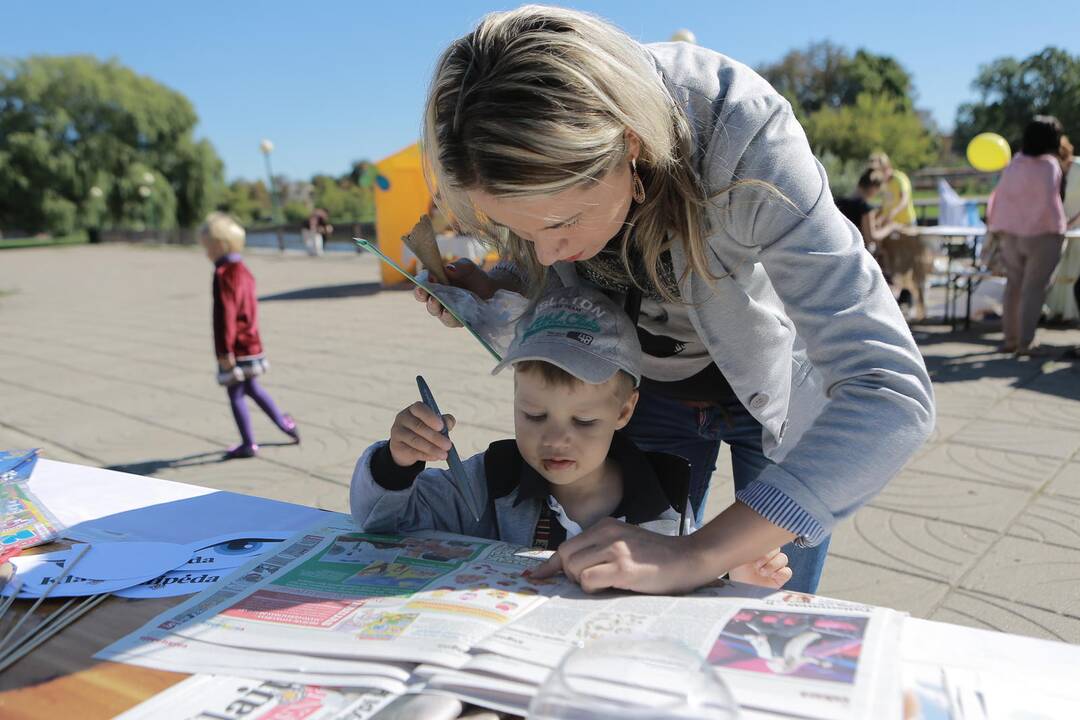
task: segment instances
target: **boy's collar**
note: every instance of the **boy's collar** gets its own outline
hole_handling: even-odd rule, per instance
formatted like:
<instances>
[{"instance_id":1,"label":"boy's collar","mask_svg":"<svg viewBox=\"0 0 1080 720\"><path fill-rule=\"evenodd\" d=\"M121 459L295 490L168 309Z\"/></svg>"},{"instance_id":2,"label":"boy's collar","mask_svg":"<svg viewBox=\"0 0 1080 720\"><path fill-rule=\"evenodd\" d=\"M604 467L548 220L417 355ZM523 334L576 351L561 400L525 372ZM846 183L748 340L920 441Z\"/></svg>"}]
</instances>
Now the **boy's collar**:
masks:
<instances>
[{"instance_id":1,"label":"boy's collar","mask_svg":"<svg viewBox=\"0 0 1080 720\"><path fill-rule=\"evenodd\" d=\"M214 263L215 267L220 267L227 263L232 263L241 261L242 257L240 253L228 253L218 258Z\"/></svg>"},{"instance_id":2,"label":"boy's collar","mask_svg":"<svg viewBox=\"0 0 1080 720\"><path fill-rule=\"evenodd\" d=\"M623 485L622 499L611 516L618 518L625 517L629 524L638 524L654 520L671 506L654 467L647 454L643 452L622 432L616 432L613 437L608 456L616 462L620 468ZM520 473L518 481L518 494L514 503L515 507L526 499L537 499L545 501L550 494L550 483L522 459L520 463Z\"/></svg>"}]
</instances>

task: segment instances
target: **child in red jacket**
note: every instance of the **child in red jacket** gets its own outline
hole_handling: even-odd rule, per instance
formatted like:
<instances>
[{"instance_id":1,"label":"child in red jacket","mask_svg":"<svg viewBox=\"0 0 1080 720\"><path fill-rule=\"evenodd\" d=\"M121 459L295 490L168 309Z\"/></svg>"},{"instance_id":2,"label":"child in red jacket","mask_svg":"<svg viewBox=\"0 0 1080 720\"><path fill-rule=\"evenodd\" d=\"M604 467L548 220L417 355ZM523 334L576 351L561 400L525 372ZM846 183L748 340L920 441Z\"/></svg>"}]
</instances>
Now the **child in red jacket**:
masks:
<instances>
[{"instance_id":1,"label":"child in red jacket","mask_svg":"<svg viewBox=\"0 0 1080 720\"><path fill-rule=\"evenodd\" d=\"M257 327L257 303L254 278L239 255L245 244L245 230L226 213L215 212L208 216L200 238L208 256L215 266L213 285L213 327L218 366L218 383L226 386L233 414L241 434L241 444L227 451L225 459L253 457L259 449L253 438L250 416L244 399L245 395L251 397L279 428L299 443L299 433L295 421L287 414L281 413L269 395L257 382L256 377L270 369L264 354Z\"/></svg>"}]
</instances>

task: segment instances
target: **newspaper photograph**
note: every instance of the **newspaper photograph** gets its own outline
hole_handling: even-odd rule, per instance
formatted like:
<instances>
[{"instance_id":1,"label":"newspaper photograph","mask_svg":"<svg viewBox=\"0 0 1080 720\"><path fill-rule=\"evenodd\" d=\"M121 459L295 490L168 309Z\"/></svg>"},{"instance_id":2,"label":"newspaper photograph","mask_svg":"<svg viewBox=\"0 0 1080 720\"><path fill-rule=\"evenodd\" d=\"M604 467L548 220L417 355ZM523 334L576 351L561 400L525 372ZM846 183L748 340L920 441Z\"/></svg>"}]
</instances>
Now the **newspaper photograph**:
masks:
<instances>
[{"instance_id":1,"label":"newspaper photograph","mask_svg":"<svg viewBox=\"0 0 1080 720\"><path fill-rule=\"evenodd\" d=\"M367 720L395 698L395 694L376 689L360 690L345 690L286 682L203 674L192 676L117 717L117 720L280 720L286 719L323 720Z\"/></svg>"}]
</instances>

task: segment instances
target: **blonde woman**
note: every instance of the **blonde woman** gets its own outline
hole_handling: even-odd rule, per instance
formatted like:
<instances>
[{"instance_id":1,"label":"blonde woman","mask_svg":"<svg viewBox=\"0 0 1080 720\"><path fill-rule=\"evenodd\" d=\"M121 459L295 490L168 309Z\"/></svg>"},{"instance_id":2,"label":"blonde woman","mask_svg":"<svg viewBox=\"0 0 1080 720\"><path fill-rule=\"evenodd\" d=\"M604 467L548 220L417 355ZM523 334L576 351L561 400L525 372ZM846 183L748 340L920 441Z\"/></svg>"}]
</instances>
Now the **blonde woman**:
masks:
<instances>
[{"instance_id":1,"label":"blonde woman","mask_svg":"<svg viewBox=\"0 0 1080 720\"><path fill-rule=\"evenodd\" d=\"M721 442L731 447L737 500L690 537L666 537L609 519L563 544L541 574L563 571L589 591L613 587L656 593L692 590L784 543L794 575L789 588L813 591L819 580L832 527L875 495L925 440L933 425L932 389L924 364L902 316L857 229L841 215L788 103L752 70L717 53L683 42L643 46L599 18L570 10L528 6L485 17L475 30L452 44L439 60L426 105L423 151L442 206L464 231L489 241L508 259L488 274L465 262L450 268L451 281L486 296L501 287L537 294L546 284L593 283L620 300L636 323L646 357L638 411L626 430L640 448L683 455L693 466L692 502L699 519ZM433 300L418 292L432 314L452 326Z\"/></svg>"}]
</instances>

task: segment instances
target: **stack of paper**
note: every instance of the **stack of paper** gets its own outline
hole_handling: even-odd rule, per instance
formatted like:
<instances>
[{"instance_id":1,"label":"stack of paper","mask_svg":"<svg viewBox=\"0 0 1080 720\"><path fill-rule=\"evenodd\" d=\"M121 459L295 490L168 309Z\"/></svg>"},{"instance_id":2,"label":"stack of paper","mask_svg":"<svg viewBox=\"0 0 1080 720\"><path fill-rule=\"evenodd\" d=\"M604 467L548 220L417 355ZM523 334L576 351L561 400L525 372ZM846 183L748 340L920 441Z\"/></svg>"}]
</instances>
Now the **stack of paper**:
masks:
<instances>
[{"instance_id":1,"label":"stack of paper","mask_svg":"<svg viewBox=\"0 0 1080 720\"><path fill-rule=\"evenodd\" d=\"M429 688L450 691L467 700L521 715L540 685L568 650L596 639L617 636L646 636L678 640L696 651L719 673L744 711L810 718L897 717L900 706L899 671L896 658L902 615L893 611L796 593L774 593L729 582L681 597L611 595L596 597L572 592L550 600L542 608L482 641L463 668L449 672L424 665L417 670Z\"/></svg>"},{"instance_id":2,"label":"stack of paper","mask_svg":"<svg viewBox=\"0 0 1080 720\"><path fill-rule=\"evenodd\" d=\"M275 553L244 565L213 591L203 593L152 620L145 627L100 652L97 657L175 671L251 675L263 679L290 678L303 683L333 686L362 686L402 693L416 663L431 663L451 669L466 664L471 647L543 602L542 590L563 586L563 581L532 581L521 572L536 561L536 555L501 543L426 532L408 537L358 533L349 521L319 525L287 542Z\"/></svg>"},{"instance_id":3,"label":"stack of paper","mask_svg":"<svg viewBox=\"0 0 1080 720\"><path fill-rule=\"evenodd\" d=\"M367 720L394 698L393 694L378 690L337 690L289 682L262 681L257 679L206 675L194 675L119 716L115 720L188 720L195 718L262 720L302 719L307 720Z\"/></svg>"},{"instance_id":4,"label":"stack of paper","mask_svg":"<svg viewBox=\"0 0 1080 720\"><path fill-rule=\"evenodd\" d=\"M680 640L709 660L746 709L785 712L797 705L797 716L816 718L893 717L900 712L899 668L894 658L899 639L900 615L891 611L790 593L771 593L729 584L678 598L629 595L586 596L566 579L536 581L522 572L539 561L542 554L498 542L429 532L406 536L359 533L347 523L321 524L283 544L277 553L242 567L224 583L151 620L146 626L102 651L96 657L174 671L219 673L332 687L370 687L392 692L424 690L449 693L479 705L521 715L541 683L566 652L593 639L614 636L661 636Z\"/></svg>"},{"instance_id":5,"label":"stack of paper","mask_svg":"<svg viewBox=\"0 0 1080 720\"><path fill-rule=\"evenodd\" d=\"M50 511L29 488L29 481L38 459L39 449L15 451L0 451L0 541L0 562L26 548L46 543L55 539L62 528L60 523Z\"/></svg>"}]
</instances>

